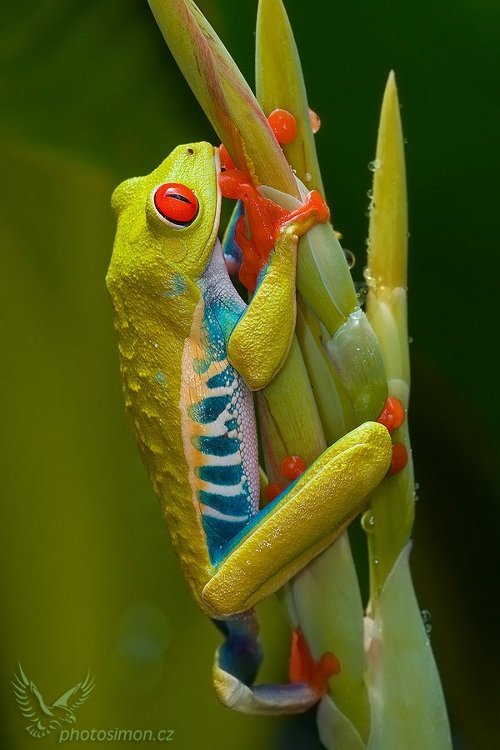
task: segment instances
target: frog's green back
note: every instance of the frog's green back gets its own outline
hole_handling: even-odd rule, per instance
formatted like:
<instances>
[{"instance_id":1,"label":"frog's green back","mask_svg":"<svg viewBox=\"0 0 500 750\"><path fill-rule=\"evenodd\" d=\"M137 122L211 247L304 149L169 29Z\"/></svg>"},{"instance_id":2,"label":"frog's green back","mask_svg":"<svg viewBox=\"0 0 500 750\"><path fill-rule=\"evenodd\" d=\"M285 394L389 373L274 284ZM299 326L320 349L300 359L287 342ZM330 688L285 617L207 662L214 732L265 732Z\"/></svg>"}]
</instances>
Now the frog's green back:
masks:
<instances>
[{"instance_id":1,"label":"frog's green back","mask_svg":"<svg viewBox=\"0 0 500 750\"><path fill-rule=\"evenodd\" d=\"M182 375L182 357L185 341L191 334L195 312L200 303L200 292L194 282L203 272L212 249L218 223L219 203L213 146L201 143L178 147L151 175L125 181L113 194L113 205L118 214L118 224L112 258L106 280L113 304L126 406L140 450L160 501L172 539L186 576L196 598L213 571L208 555L198 504L193 500L181 431L180 399ZM180 182L189 186L199 198L199 214L192 226L180 232L160 220L151 201L155 188L166 182Z\"/></svg>"}]
</instances>

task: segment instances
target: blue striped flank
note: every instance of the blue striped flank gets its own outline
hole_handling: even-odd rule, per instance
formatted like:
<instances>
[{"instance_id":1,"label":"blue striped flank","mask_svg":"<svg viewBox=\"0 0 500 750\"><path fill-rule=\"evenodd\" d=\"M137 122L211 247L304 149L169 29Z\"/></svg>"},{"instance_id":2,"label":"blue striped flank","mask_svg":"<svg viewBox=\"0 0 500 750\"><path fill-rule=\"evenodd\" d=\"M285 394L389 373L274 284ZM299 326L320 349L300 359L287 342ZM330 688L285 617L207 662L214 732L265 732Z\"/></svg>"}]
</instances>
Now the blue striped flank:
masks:
<instances>
[{"instance_id":1,"label":"blue striped flank","mask_svg":"<svg viewBox=\"0 0 500 750\"><path fill-rule=\"evenodd\" d=\"M230 438L225 435L220 436L195 436L192 440L193 445L203 454L221 457L236 453L240 447L240 441L236 438Z\"/></svg>"},{"instance_id":2,"label":"blue striped flank","mask_svg":"<svg viewBox=\"0 0 500 750\"><path fill-rule=\"evenodd\" d=\"M207 539L209 549L209 553L212 564L218 564L225 556L225 550L229 542L233 537L244 529L248 521L228 521L211 517L203 514L203 526Z\"/></svg>"},{"instance_id":3,"label":"blue striped flank","mask_svg":"<svg viewBox=\"0 0 500 750\"><path fill-rule=\"evenodd\" d=\"M212 396L204 398L202 401L189 407L189 414L192 419L202 424L206 424L215 421L220 414L224 411L231 401L231 397L227 394L222 396Z\"/></svg>"},{"instance_id":4,"label":"blue striped flank","mask_svg":"<svg viewBox=\"0 0 500 750\"><path fill-rule=\"evenodd\" d=\"M250 516L250 503L247 494L241 494L230 496L224 496L202 490L199 493L199 501L204 505L212 508L223 514L239 516L246 515Z\"/></svg>"},{"instance_id":5,"label":"blue striped flank","mask_svg":"<svg viewBox=\"0 0 500 750\"><path fill-rule=\"evenodd\" d=\"M206 383L207 387L211 389L221 387L227 386L231 382L233 378L233 374L229 368L227 368L219 373L209 378Z\"/></svg>"},{"instance_id":6,"label":"blue striped flank","mask_svg":"<svg viewBox=\"0 0 500 750\"><path fill-rule=\"evenodd\" d=\"M198 467L196 470L198 475L202 480L213 484L226 486L237 485L243 477L243 470L241 464L224 466L209 465Z\"/></svg>"}]
</instances>

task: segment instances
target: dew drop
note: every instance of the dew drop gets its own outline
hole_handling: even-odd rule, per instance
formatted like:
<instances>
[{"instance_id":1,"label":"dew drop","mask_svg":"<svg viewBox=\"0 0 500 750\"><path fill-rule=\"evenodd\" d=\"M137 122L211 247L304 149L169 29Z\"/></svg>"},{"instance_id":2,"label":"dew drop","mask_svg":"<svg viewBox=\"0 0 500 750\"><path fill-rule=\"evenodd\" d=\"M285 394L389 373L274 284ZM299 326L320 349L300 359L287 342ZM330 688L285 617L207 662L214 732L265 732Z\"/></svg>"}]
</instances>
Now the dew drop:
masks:
<instances>
[{"instance_id":1,"label":"dew drop","mask_svg":"<svg viewBox=\"0 0 500 750\"><path fill-rule=\"evenodd\" d=\"M378 169L380 168L382 163L380 159L376 159L368 163L368 167L369 171L374 172Z\"/></svg>"},{"instance_id":2,"label":"dew drop","mask_svg":"<svg viewBox=\"0 0 500 750\"><path fill-rule=\"evenodd\" d=\"M425 630L428 636L432 631L431 618L431 614L429 610L425 609L421 611L421 614L424 625Z\"/></svg>"},{"instance_id":3,"label":"dew drop","mask_svg":"<svg viewBox=\"0 0 500 750\"><path fill-rule=\"evenodd\" d=\"M358 301L359 307L363 307L366 301L368 290L368 284L365 282L355 282L355 288L356 294Z\"/></svg>"},{"instance_id":4,"label":"dew drop","mask_svg":"<svg viewBox=\"0 0 500 750\"><path fill-rule=\"evenodd\" d=\"M321 122L320 118L316 112L315 112L310 108L308 108L310 121L313 134L315 134L319 130L321 126Z\"/></svg>"},{"instance_id":5,"label":"dew drop","mask_svg":"<svg viewBox=\"0 0 500 750\"><path fill-rule=\"evenodd\" d=\"M307 172L306 172L304 176L306 182L310 182L312 180L312 176L311 173Z\"/></svg>"},{"instance_id":6,"label":"dew drop","mask_svg":"<svg viewBox=\"0 0 500 750\"><path fill-rule=\"evenodd\" d=\"M346 248L342 248L343 251L347 262L348 268L351 269L355 266L356 260L355 254L350 250Z\"/></svg>"},{"instance_id":7,"label":"dew drop","mask_svg":"<svg viewBox=\"0 0 500 750\"><path fill-rule=\"evenodd\" d=\"M363 529L366 533L374 533L375 521L374 516L372 511L368 510L362 515L361 520L361 525Z\"/></svg>"}]
</instances>

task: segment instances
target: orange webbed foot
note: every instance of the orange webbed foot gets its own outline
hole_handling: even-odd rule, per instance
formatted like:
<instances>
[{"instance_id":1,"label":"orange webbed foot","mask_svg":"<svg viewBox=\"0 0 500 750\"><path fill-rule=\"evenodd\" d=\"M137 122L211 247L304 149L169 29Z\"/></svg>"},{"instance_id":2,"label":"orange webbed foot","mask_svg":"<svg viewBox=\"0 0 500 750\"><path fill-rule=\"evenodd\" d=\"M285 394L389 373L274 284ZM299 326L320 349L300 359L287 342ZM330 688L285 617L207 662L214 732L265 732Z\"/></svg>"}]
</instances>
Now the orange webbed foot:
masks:
<instances>
[{"instance_id":1,"label":"orange webbed foot","mask_svg":"<svg viewBox=\"0 0 500 750\"><path fill-rule=\"evenodd\" d=\"M289 678L291 682L300 682L308 684L319 696L323 696L327 692L328 684L328 680L334 675L339 673L341 668L339 660L330 652L324 653L318 661L314 660L304 636L300 629L295 629L292 635L290 660L289 665Z\"/></svg>"}]
</instances>

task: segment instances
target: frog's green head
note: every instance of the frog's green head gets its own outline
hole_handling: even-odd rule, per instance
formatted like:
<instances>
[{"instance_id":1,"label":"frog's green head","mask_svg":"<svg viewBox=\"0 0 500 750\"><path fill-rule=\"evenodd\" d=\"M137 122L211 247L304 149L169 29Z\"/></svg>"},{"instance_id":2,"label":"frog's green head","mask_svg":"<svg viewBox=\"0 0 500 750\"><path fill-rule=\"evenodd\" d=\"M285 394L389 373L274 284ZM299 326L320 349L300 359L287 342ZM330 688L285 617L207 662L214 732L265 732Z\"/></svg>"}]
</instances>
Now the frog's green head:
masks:
<instances>
[{"instance_id":1,"label":"frog's green head","mask_svg":"<svg viewBox=\"0 0 500 750\"><path fill-rule=\"evenodd\" d=\"M219 222L221 197L218 182L219 166L218 151L207 142L179 146L148 176L126 180L117 187L112 198L112 204L118 216L118 224L112 260L107 278L110 289L117 284L130 283L147 294L157 295L160 285L169 285L173 273L195 280L201 276L207 266L216 238Z\"/></svg>"}]
</instances>

